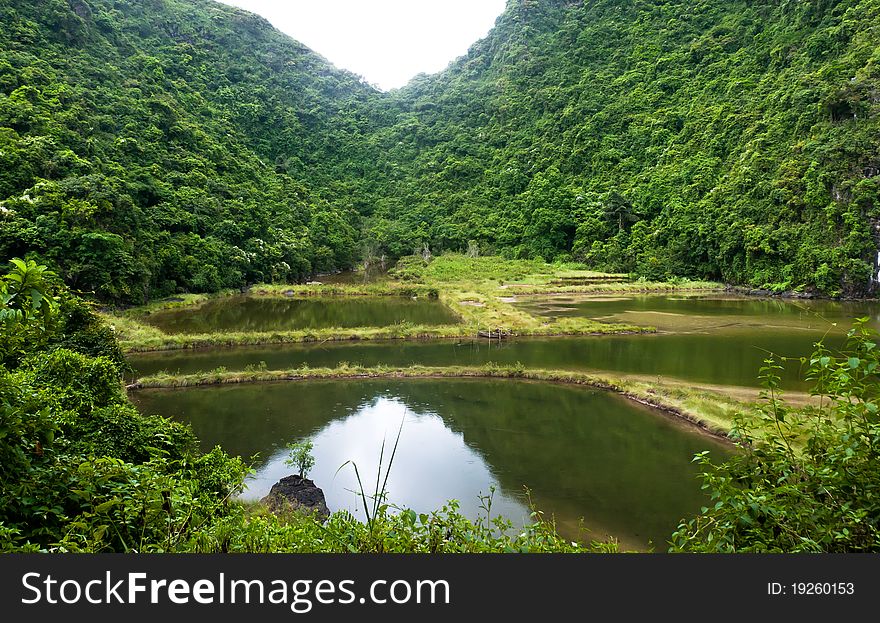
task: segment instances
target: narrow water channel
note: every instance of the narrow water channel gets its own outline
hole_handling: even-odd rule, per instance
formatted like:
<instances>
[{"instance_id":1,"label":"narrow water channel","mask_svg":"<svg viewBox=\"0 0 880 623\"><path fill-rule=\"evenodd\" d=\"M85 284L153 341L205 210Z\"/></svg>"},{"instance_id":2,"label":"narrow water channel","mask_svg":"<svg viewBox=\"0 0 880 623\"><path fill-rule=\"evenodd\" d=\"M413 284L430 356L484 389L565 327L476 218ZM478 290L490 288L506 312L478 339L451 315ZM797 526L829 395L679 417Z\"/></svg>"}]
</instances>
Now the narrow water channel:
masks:
<instances>
[{"instance_id":1,"label":"narrow water channel","mask_svg":"<svg viewBox=\"0 0 880 623\"><path fill-rule=\"evenodd\" d=\"M770 354L790 358L783 376L783 385L789 389L808 390L810 385L802 380L802 358L808 357L820 339L833 350L842 347L853 318L868 317L872 326L880 326L880 306L875 302L799 301L721 296L647 296L617 297L559 297L525 300L521 304L534 313L548 316L579 315L609 322L624 322L658 327L658 334L551 338L516 338L500 344L479 339L303 344L138 354L129 357L138 377L161 371L191 373L224 367L234 371L264 364L269 369L334 367L344 362L366 366L451 365L476 366L491 362L509 365L520 363L529 368L588 370L671 378L705 384L758 387L758 369Z\"/></svg>"},{"instance_id":2,"label":"narrow water channel","mask_svg":"<svg viewBox=\"0 0 880 623\"><path fill-rule=\"evenodd\" d=\"M390 446L402 421L401 443L388 480L389 502L428 513L454 498L468 517L486 516L484 496L495 487L491 515L508 517L517 526L528 520L530 502L555 519L562 534L577 538L581 517L593 538L617 537L626 548L661 551L681 518L694 514L705 502L691 457L704 449L721 459L731 452L730 447L684 423L615 395L585 388L507 380L420 380L319 381L134 392L133 397L144 413L157 413L191 423L206 450L218 444L233 454L255 458L256 473L242 496L258 500L291 469L284 465L286 443L306 438L314 440L317 465L311 475L324 490L331 510L346 509L364 519L353 469L338 467L351 460L374 483L383 438ZM867 317L871 326L880 326L880 307L874 302L787 301L724 296L531 297L516 303L536 315L551 318L571 316L657 327L658 334L548 338L515 338L501 343L471 338L455 340L319 343L137 354L129 358L138 376L159 372L188 373L217 369L335 367L342 363L367 366L521 364L530 368L589 370L670 378L715 385L756 386L759 366L770 353L789 358L782 385L804 391L801 358L809 355L819 339L832 349L841 347L854 317ZM233 300L220 308L176 311L172 331L263 330L309 326L380 326L391 317L421 324L442 323L450 310L434 302L390 300L391 307L379 309L371 299L334 300L330 307L297 307L301 301Z\"/></svg>"}]
</instances>

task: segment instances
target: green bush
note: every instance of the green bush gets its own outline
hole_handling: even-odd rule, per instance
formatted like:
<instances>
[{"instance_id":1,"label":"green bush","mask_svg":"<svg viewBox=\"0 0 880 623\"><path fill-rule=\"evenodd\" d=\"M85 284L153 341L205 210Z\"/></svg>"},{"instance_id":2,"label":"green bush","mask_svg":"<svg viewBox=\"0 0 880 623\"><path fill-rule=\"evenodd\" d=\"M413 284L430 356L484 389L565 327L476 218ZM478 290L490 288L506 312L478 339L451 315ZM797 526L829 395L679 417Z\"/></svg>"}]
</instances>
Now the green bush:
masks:
<instances>
[{"instance_id":1,"label":"green bush","mask_svg":"<svg viewBox=\"0 0 880 623\"><path fill-rule=\"evenodd\" d=\"M285 461L285 465L297 470L297 474L303 479L307 478L308 474L314 466L315 459L311 452L313 448L313 442L309 440L292 443L287 443L288 457Z\"/></svg>"},{"instance_id":2,"label":"green bush","mask_svg":"<svg viewBox=\"0 0 880 623\"><path fill-rule=\"evenodd\" d=\"M711 496L711 503L695 518L681 524L672 539L672 551L723 552L880 552L880 414L880 355L875 332L867 327L863 318L850 330L845 351L833 355L820 342L808 363L808 378L814 382L818 405L796 410L782 400L778 385L779 364L771 358L763 369L764 403L752 413L741 415L733 435L741 451L725 464L713 466L705 453L695 459L706 468L703 487Z\"/></svg>"}]
</instances>

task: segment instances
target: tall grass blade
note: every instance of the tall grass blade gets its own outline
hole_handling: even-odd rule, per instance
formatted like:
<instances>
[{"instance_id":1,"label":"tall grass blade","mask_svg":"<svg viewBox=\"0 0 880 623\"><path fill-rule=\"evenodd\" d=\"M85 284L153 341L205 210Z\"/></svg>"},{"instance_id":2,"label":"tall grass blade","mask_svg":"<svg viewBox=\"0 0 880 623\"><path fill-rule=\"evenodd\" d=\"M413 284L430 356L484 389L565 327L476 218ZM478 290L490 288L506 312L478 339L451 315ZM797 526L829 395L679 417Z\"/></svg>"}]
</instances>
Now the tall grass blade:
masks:
<instances>
[{"instance_id":1,"label":"tall grass blade","mask_svg":"<svg viewBox=\"0 0 880 623\"><path fill-rule=\"evenodd\" d=\"M369 507L366 499L365 492L359 472L358 468L355 462L349 460L342 464L335 472L334 477L346 466L350 464L354 467L355 473L367 520L368 525L372 532L372 519Z\"/></svg>"},{"instance_id":2,"label":"tall grass blade","mask_svg":"<svg viewBox=\"0 0 880 623\"><path fill-rule=\"evenodd\" d=\"M377 516L379 505L379 484L381 479L384 456L385 440L383 436L382 445L380 451L379 463L378 466L376 483L373 498L373 517Z\"/></svg>"},{"instance_id":3,"label":"tall grass blade","mask_svg":"<svg viewBox=\"0 0 880 623\"><path fill-rule=\"evenodd\" d=\"M401 420L388 464L385 470L384 481L382 477L386 440L384 438L381 446L375 491L372 497L373 501L372 512L369 506L364 488L357 464L351 460L344 462L336 471L333 478L345 467L350 464L353 466L371 537L373 536L375 519L378 515L381 504L385 497L387 489L387 484L399 444L406 415L406 410Z\"/></svg>"},{"instance_id":4,"label":"tall grass blade","mask_svg":"<svg viewBox=\"0 0 880 623\"><path fill-rule=\"evenodd\" d=\"M387 483L397 450L406 416L406 411L405 411L402 418L397 434L394 445L384 479L381 490L384 496L387 487ZM383 448L384 446L384 440L383 442Z\"/></svg>"}]
</instances>

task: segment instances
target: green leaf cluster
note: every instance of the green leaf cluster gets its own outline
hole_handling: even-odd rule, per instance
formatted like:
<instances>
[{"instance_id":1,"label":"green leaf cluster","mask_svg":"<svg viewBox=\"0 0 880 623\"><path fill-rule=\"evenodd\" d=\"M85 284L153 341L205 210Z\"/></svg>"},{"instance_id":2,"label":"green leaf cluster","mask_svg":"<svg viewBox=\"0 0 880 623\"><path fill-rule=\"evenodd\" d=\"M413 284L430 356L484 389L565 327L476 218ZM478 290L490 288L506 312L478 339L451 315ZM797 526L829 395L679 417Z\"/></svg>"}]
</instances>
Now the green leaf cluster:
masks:
<instances>
[{"instance_id":1,"label":"green leaf cluster","mask_svg":"<svg viewBox=\"0 0 880 623\"><path fill-rule=\"evenodd\" d=\"M39 284L36 275L48 276L44 266L14 260L3 282L15 285L15 306L32 310L38 301L54 301L45 315L40 314L40 340L12 339L28 330L30 321L20 314L0 325L0 344L11 344L0 367L0 552L393 552L614 551L616 544L571 542L557 535L554 524L535 513L533 523L516 532L503 521L486 518L474 523L461 514L455 502L428 516L392 507L377 495L368 525L345 512L333 514L326 524L307 514L273 515L262 507L250 508L236 499L250 470L241 459L228 456L220 447L203 454L190 427L159 417L141 415L128 398L121 380L126 365L115 337L88 306L57 284ZM291 462L304 477L314 464L311 441L292 446ZM18 294L21 284L31 286Z\"/></svg>"},{"instance_id":2,"label":"green leaf cluster","mask_svg":"<svg viewBox=\"0 0 880 623\"><path fill-rule=\"evenodd\" d=\"M877 30L880 6L876 0L843 0L803 2L758 1L598 0L589 2L512 0L491 33L441 75L420 77L392 96L399 116L384 138L386 166L399 181L377 199L369 230L392 255L427 243L433 251L464 250L473 239L483 248L517 258L578 259L601 271L634 273L656 281L675 276L721 281L777 290L808 289L829 295L865 293L876 265L880 195L880 46Z\"/></svg>"},{"instance_id":3,"label":"green leaf cluster","mask_svg":"<svg viewBox=\"0 0 880 623\"><path fill-rule=\"evenodd\" d=\"M715 467L704 453L694 459L704 467L703 488L711 495L711 502L696 518L682 522L672 539L673 551L724 552L880 552L880 472L876 469L880 458L880 356L876 332L867 327L863 318L850 330L845 350L833 354L821 342L806 364L809 378L815 383L816 404L802 409L791 408L779 394L776 361L771 359L763 370L765 401L752 413L740 415L734 435L742 451L728 462Z\"/></svg>"}]
</instances>

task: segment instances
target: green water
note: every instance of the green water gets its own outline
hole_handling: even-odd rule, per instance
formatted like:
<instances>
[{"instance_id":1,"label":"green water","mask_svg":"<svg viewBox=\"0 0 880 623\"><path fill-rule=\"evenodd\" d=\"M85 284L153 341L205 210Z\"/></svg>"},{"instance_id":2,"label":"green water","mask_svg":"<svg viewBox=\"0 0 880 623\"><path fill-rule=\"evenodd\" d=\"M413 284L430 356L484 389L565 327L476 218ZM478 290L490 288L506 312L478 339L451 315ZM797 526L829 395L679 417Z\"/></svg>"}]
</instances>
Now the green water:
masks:
<instances>
[{"instance_id":1,"label":"green water","mask_svg":"<svg viewBox=\"0 0 880 623\"><path fill-rule=\"evenodd\" d=\"M391 438L404 417L404 434L389 484L392 502L421 512L439 509L448 499L458 499L465 513L474 518L480 513L480 496L496 486L493 511L520 524L529 513L523 487L530 487L535 505L556 516L561 532L575 537L579 518L584 516L595 537L616 536L627 547L643 549L652 541L660 551L679 520L704 504L690 458L706 448L723 457L729 449L685 424L612 394L583 388L513 381L439 380L348 380L137 392L133 396L145 412L162 414L192 423L205 448L220 444L233 454L261 456L245 497L262 498L271 485L290 471L283 465L285 443L310 436L319 464L312 475L324 489L331 509L348 509L361 518L353 472L336 468L354 459L365 473L374 473L383 437ZM808 356L819 339L838 349L854 317L868 317L871 326L880 326L880 307L874 302L798 301L727 296L634 296L522 298L517 304L536 315L552 318L572 316L657 327L657 335L514 339L501 343L478 339L304 344L181 351L136 355L130 359L139 376L161 371L188 373L224 367L233 371L264 365L269 369L334 367L344 362L366 366L521 364L531 368L591 370L669 378L716 385L756 386L759 367L769 352L792 358L783 374L784 387L807 390L797 358ZM234 299L233 304L174 312L175 331L264 330L325 326L380 326L390 318L431 325L427 317L395 316L403 309L412 314L426 313L438 323L454 319L451 311L436 302L390 299L278 300Z\"/></svg>"},{"instance_id":2,"label":"green water","mask_svg":"<svg viewBox=\"0 0 880 623\"><path fill-rule=\"evenodd\" d=\"M721 297L639 296L589 299L555 298L520 303L535 313L565 315L579 314L616 322L634 322L656 326L661 332L655 335L627 335L594 337L513 339L500 344L476 339L421 342L404 341L308 344L185 351L131 355L130 360L139 376L163 371L189 373L224 367L233 371L265 363L269 369L334 367L343 362L367 366L449 365L478 366L490 362L501 364L521 363L529 368L596 370L619 373L669 377L699 383L742 386L758 386L758 370L769 353L792 358L782 376L785 388L806 390L809 386L801 380L801 365L797 358L809 356L816 341L824 338L828 346L839 349L853 317L868 315L876 326L880 307L875 303L809 302Z\"/></svg>"},{"instance_id":3,"label":"green water","mask_svg":"<svg viewBox=\"0 0 880 623\"><path fill-rule=\"evenodd\" d=\"M129 360L136 370L135 376L143 376L161 371L186 374L223 367L229 370L240 370L265 363L268 369L334 367L343 362L366 366L452 365L477 366L490 362L501 364L522 364L530 368L581 370L598 370L652 376L662 376L703 383L745 386L758 386L757 373L768 351L790 356L809 355L816 335L779 333L769 330L756 329L748 332L719 335L691 334L639 335L572 338L514 339L500 345L483 340L416 342L400 341L261 346L230 349L211 349L130 355ZM805 388L805 384L799 380L800 364L792 361L784 372L784 386L794 389ZM835 338L828 342L837 345L842 340Z\"/></svg>"},{"instance_id":4,"label":"green water","mask_svg":"<svg viewBox=\"0 0 880 623\"><path fill-rule=\"evenodd\" d=\"M429 513L454 498L472 519L480 514L479 496L496 487L492 511L520 524L529 516L524 486L531 488L533 502L548 515L554 514L563 533L575 537L579 518L584 517L593 537L617 536L626 547L646 549L651 541L660 552L679 519L695 513L705 502L691 459L696 452L710 449L718 459L728 455L730 449L686 424L613 394L584 388L514 381L434 380L321 381L136 392L132 397L144 413L157 413L191 423L205 450L219 444L231 453L247 457L259 453L256 476L250 481L244 497L254 500L265 495L273 483L291 472L284 464L286 442L311 437L317 462L311 476L323 488L331 510L348 509L361 518L353 470L335 471L348 460L356 461L362 474L375 474L383 437L391 443L403 418L403 433L387 487L391 503Z\"/></svg>"},{"instance_id":5,"label":"green water","mask_svg":"<svg viewBox=\"0 0 880 623\"><path fill-rule=\"evenodd\" d=\"M718 334L759 329L772 329L779 332L806 333L819 336L826 331L841 334L851 325L854 318L867 317L873 326L880 327L880 305L873 301L796 300L792 299L747 297L729 294L677 294L671 295L582 296L522 297L515 305L533 314L549 318L570 317L583 317L601 321L654 327L663 332Z\"/></svg>"},{"instance_id":6,"label":"green water","mask_svg":"<svg viewBox=\"0 0 880 623\"><path fill-rule=\"evenodd\" d=\"M237 296L211 300L197 308L165 310L148 315L143 320L170 334L190 334L220 332L264 332L335 327L343 328L388 326L404 322L417 325L432 325L455 324L460 320L450 309L437 301L396 297L374 297L283 299Z\"/></svg>"}]
</instances>

